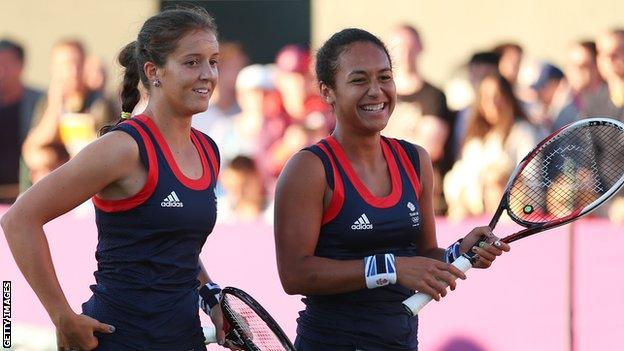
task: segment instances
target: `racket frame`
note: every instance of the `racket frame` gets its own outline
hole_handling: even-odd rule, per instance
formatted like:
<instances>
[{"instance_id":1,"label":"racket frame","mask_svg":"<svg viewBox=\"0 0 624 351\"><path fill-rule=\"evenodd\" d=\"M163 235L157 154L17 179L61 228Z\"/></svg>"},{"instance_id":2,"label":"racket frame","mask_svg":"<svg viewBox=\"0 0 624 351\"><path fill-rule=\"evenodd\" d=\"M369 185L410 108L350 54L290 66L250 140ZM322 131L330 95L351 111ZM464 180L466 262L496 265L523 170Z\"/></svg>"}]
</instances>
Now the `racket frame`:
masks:
<instances>
[{"instance_id":1,"label":"racket frame","mask_svg":"<svg viewBox=\"0 0 624 351\"><path fill-rule=\"evenodd\" d=\"M264 321L269 328L275 335L286 351L295 351L294 347L284 332L274 319L270 315L259 303L248 294L242 290L234 287L225 287L221 293L222 295L221 306L224 317L232 329L227 333L226 338L249 351L261 351L261 349L254 343L252 339L248 337L244 327L239 325L234 314L236 313L232 308L227 301L227 295L231 295L237 298L243 302L256 313L261 320Z\"/></svg>"},{"instance_id":2,"label":"racket frame","mask_svg":"<svg viewBox=\"0 0 624 351\"><path fill-rule=\"evenodd\" d=\"M508 180L502 197L498 207L489 224L489 228L493 230L502 215L504 209L513 221L527 228L500 239L506 243L510 243L519 239L550 229L569 223L585 215L594 210L605 202L619 191L624 183L624 174L622 174L619 180L606 192L588 205L559 219L538 224L521 220L510 211L508 206L509 202L510 190L517 176L544 146L548 144L565 129L572 129L587 125L608 125L616 128L624 133L624 123L610 118L589 118L574 122L562 127L551 134L535 146L533 150L526 155L513 171ZM426 304L432 300L431 296L420 292L403 301L403 304L408 314L412 316L417 314ZM470 250L451 263L463 272L466 272L476 261L476 253ZM482 237L474 246L478 246L480 242L486 241L486 237Z\"/></svg>"},{"instance_id":3,"label":"racket frame","mask_svg":"<svg viewBox=\"0 0 624 351\"><path fill-rule=\"evenodd\" d=\"M570 130L587 125L591 126L596 125L607 125L617 128L624 133L624 123L608 118L589 118L574 122L562 127L543 140L528 154L523 159L516 167L509 178L499 205L491 221L488 226L493 230L501 216L504 209L513 221L526 228L515 233L502 238L501 241L508 243L527 237L531 235L569 223L591 212L601 205L617 192L618 192L624 183L624 173L620 178L608 191L583 208L572 212L567 216L551 221L540 224L524 221L512 213L509 209L509 202L510 190L515 181L517 176L544 146L549 144L564 130Z\"/></svg>"}]
</instances>

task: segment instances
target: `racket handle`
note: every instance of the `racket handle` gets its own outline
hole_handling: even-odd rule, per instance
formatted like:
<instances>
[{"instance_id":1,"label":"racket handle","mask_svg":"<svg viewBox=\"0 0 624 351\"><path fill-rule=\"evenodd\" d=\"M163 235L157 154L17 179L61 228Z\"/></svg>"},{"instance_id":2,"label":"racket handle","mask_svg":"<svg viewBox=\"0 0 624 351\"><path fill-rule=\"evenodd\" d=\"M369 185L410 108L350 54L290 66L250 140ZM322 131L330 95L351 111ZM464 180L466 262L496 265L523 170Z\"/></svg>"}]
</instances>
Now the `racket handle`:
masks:
<instances>
[{"instance_id":1,"label":"racket handle","mask_svg":"<svg viewBox=\"0 0 624 351\"><path fill-rule=\"evenodd\" d=\"M403 301L403 305L411 316L417 315L422 308L426 305L433 299L430 295L420 292L418 292L409 298ZM467 271L472 267L472 263L466 255L462 255L451 264L456 267L465 273ZM449 284L444 283L447 287Z\"/></svg>"},{"instance_id":2,"label":"racket handle","mask_svg":"<svg viewBox=\"0 0 624 351\"><path fill-rule=\"evenodd\" d=\"M205 344L217 343L216 330L214 326L205 326L201 329L203 329L203 333L205 338Z\"/></svg>"}]
</instances>

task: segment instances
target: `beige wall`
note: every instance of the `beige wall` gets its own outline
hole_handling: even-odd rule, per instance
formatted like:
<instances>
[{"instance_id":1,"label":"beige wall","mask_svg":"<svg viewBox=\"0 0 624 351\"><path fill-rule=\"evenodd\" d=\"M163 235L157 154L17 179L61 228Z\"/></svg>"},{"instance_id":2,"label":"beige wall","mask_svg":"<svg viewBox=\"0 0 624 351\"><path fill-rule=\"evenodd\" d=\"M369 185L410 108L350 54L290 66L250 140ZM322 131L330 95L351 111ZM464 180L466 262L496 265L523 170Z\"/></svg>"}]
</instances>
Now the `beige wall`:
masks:
<instances>
[{"instance_id":1,"label":"beige wall","mask_svg":"<svg viewBox=\"0 0 624 351\"><path fill-rule=\"evenodd\" d=\"M522 44L528 56L539 59L549 59L563 65L566 45L572 41L581 38L591 38L608 28L618 25L624 27L624 0L619 0L418 0L312 0L312 38L316 46L336 31L351 26L363 27L385 39L393 26L398 23L409 23L419 28L425 44L425 52L420 63L423 73L436 83L441 84L451 76L453 69L465 61L475 49L486 49L501 40L514 40Z\"/></svg>"},{"instance_id":2,"label":"beige wall","mask_svg":"<svg viewBox=\"0 0 624 351\"><path fill-rule=\"evenodd\" d=\"M550 59L562 65L567 43L578 38L592 37L605 29L616 25L624 26L624 0L441 0L311 0L312 12L312 40L314 45L318 45L336 31L349 26L363 27L385 38L394 24L408 22L420 28L426 47L421 62L422 71L435 83L442 84L451 76L453 69L465 61L474 50L488 48L500 40L516 40L525 46L528 56L543 59ZM51 47L56 40L66 37L76 37L85 41L88 51L101 56L109 66L110 88L115 86L120 72L114 58L122 46L134 38L143 21L158 10L159 0L0 0L0 36L10 36L22 42L27 50L26 81L43 88L49 80L48 58Z\"/></svg>"},{"instance_id":3,"label":"beige wall","mask_svg":"<svg viewBox=\"0 0 624 351\"><path fill-rule=\"evenodd\" d=\"M49 55L53 44L60 39L70 37L77 38L84 41L87 51L101 57L109 68L109 89L115 85L120 72L114 58L123 45L135 38L141 25L146 18L158 11L159 5L158 0L0 0L0 37L10 37L22 43L26 49L27 61L25 76L26 82L45 89L49 80Z\"/></svg>"}]
</instances>

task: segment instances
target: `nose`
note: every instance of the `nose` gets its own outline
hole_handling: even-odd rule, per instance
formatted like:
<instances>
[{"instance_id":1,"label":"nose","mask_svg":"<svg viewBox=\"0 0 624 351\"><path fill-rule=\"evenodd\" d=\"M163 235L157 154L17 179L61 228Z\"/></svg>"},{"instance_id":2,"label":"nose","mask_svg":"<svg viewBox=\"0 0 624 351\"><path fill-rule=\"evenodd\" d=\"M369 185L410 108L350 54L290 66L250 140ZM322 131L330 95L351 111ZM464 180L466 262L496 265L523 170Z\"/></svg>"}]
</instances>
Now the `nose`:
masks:
<instances>
[{"instance_id":1,"label":"nose","mask_svg":"<svg viewBox=\"0 0 624 351\"><path fill-rule=\"evenodd\" d=\"M202 80L208 81L212 81L216 82L218 78L218 69L216 65L212 65L208 62L204 64L200 73L200 77L198 77Z\"/></svg>"},{"instance_id":2,"label":"nose","mask_svg":"<svg viewBox=\"0 0 624 351\"><path fill-rule=\"evenodd\" d=\"M381 93L381 85L376 81L372 81L369 86L369 88L367 92L367 95L371 97L376 97L380 95Z\"/></svg>"}]
</instances>

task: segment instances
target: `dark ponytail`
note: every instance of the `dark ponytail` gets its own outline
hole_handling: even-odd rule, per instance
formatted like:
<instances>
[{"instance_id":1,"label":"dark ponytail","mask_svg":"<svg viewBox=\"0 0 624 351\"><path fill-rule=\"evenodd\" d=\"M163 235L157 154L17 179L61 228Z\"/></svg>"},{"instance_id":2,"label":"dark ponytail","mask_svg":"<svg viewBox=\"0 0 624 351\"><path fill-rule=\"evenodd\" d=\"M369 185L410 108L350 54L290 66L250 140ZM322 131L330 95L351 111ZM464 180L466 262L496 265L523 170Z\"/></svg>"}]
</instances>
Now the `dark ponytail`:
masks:
<instances>
[{"instance_id":1,"label":"dark ponytail","mask_svg":"<svg viewBox=\"0 0 624 351\"><path fill-rule=\"evenodd\" d=\"M121 66L124 67L124 74L121 93L121 101L122 111L127 112L132 112L134 108L138 103L140 99L140 92L138 88L138 85L140 81L140 69L138 65L136 50L138 42L134 41L125 46L120 53L118 57L118 61Z\"/></svg>"},{"instance_id":2,"label":"dark ponytail","mask_svg":"<svg viewBox=\"0 0 624 351\"><path fill-rule=\"evenodd\" d=\"M138 87L139 81L149 93L150 84L143 70L144 64L149 61L160 67L164 67L168 55L177 49L178 42L187 32L199 29L211 32L217 36L217 29L215 21L209 13L204 9L194 7L192 8L183 8L164 11L148 19L143 25L136 40L126 45L121 51L118 57L118 62L124 69L124 74L121 93L122 117L113 125L106 126L101 129L100 136L113 129L118 124L128 118L142 97Z\"/></svg>"}]
</instances>

